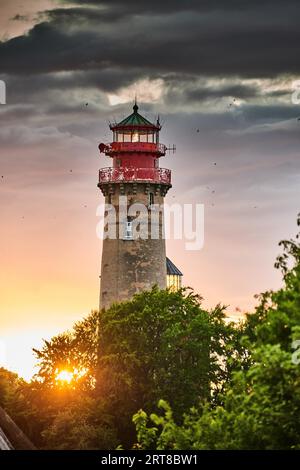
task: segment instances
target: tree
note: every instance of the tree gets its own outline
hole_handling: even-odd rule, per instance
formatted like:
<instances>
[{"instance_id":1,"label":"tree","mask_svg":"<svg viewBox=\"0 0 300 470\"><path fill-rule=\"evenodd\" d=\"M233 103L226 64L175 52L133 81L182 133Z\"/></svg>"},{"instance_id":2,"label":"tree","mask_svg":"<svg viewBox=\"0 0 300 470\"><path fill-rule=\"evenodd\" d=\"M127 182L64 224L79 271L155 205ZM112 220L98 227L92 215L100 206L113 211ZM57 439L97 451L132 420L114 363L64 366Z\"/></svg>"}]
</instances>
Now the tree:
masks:
<instances>
[{"instance_id":1,"label":"tree","mask_svg":"<svg viewBox=\"0 0 300 470\"><path fill-rule=\"evenodd\" d=\"M295 240L282 241L283 253L277 259L275 267L281 269L283 276L283 287L276 292L270 291L259 296L260 302L254 314L248 314L240 340L248 353L238 358L232 371L232 379L227 379L219 400L220 405L215 403L192 409L183 416L183 423L175 421L171 406L164 401L160 401L160 406L164 411L164 415L153 414L149 417L145 411L139 411L133 418L137 430L138 448L177 449L300 449L300 362L293 360L293 342L300 339L300 247L298 234ZM297 222L300 226L300 215Z\"/></svg>"},{"instance_id":2,"label":"tree","mask_svg":"<svg viewBox=\"0 0 300 470\"><path fill-rule=\"evenodd\" d=\"M157 449L161 450L170 449L204 449L209 450L228 449L245 449L249 450L258 449L300 449L300 425L299 421L300 405L300 388L299 367L291 362L291 355L281 349L279 345L273 346L268 346L256 351L254 358L255 363L248 371L235 373L233 383L227 391L224 397L224 405L213 408L205 405L202 409L193 408L183 416L183 424L178 424L174 418L171 407L165 401L160 401L159 405L164 410L164 415L151 414L149 419L148 414L141 410L134 416L133 420L136 426L138 443L135 447L141 449Z\"/></svg>"},{"instance_id":3,"label":"tree","mask_svg":"<svg viewBox=\"0 0 300 470\"><path fill-rule=\"evenodd\" d=\"M20 380L17 374L11 372L3 368L0 368L0 406L10 408L15 401L15 397L17 393L18 385Z\"/></svg>"},{"instance_id":4,"label":"tree","mask_svg":"<svg viewBox=\"0 0 300 470\"><path fill-rule=\"evenodd\" d=\"M85 406L82 410L88 435L83 440L85 446L95 446L93 422L109 437L108 426L111 431L112 445L116 444L113 436L117 435L120 443L127 447L131 446L135 439L135 430L130 417L141 407L151 411L161 396L170 402L177 417L181 416L185 409L211 399L211 386L216 394L229 376L231 363L226 359L236 357L237 334L232 324L225 324L224 307L218 306L209 313L201 308L201 298L188 289L176 292L162 291L154 287L151 291L138 294L130 301L112 305L108 310L94 312L82 322L76 323L73 330L44 343L42 350L35 351L39 361L40 370L35 378L35 387L41 389L37 397L55 395L52 403L47 398L48 414L52 417L43 433L44 445L72 446L76 439L63 437L61 432L65 425L69 430L73 425L78 429L78 411L87 398L93 400L94 405L101 413L97 418L88 412ZM70 371L73 375L69 383L62 384L56 379L60 370ZM82 375L74 375L75 371L87 371ZM109 423L100 416L110 417Z\"/></svg>"},{"instance_id":5,"label":"tree","mask_svg":"<svg viewBox=\"0 0 300 470\"><path fill-rule=\"evenodd\" d=\"M47 448L63 450L70 449L76 449L80 450L89 449L111 449L116 448L119 442L112 421L112 417L106 414L105 407L101 407L99 400L87 396L83 396L81 400L67 406L57 414L49 427L43 431L43 437Z\"/></svg>"},{"instance_id":6,"label":"tree","mask_svg":"<svg viewBox=\"0 0 300 470\"><path fill-rule=\"evenodd\" d=\"M60 382L59 375L62 371L71 374L71 386L76 387L76 393L79 390L90 390L94 386L95 368L97 367L98 335L99 312L94 311L85 319L75 324L72 330L58 335L54 337L49 341L44 341L44 345L41 350L33 349L38 361L39 370L35 377L36 380L42 383L46 387L57 389Z\"/></svg>"}]
</instances>

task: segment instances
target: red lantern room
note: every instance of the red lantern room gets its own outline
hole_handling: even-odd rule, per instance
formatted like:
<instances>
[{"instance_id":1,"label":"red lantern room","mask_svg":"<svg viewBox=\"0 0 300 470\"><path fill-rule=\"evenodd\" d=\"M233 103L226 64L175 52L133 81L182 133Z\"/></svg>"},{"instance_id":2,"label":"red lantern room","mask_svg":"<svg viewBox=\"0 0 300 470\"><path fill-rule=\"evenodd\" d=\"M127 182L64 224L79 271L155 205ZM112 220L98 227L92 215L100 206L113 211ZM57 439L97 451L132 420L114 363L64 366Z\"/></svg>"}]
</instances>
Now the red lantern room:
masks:
<instances>
[{"instance_id":1,"label":"red lantern room","mask_svg":"<svg viewBox=\"0 0 300 470\"><path fill-rule=\"evenodd\" d=\"M168 190L171 186L171 171L168 169L160 168L159 163L160 157L165 156L167 147L159 142L159 133L162 128L158 119L155 125L149 121L138 113L138 105L135 103L132 114L119 123L111 124L110 127L113 133L113 141L110 145L102 144L99 145L100 153L104 153L112 158L112 166L107 168L102 168L99 173L99 186L105 193L105 187L107 184L124 182L148 182L167 186Z\"/></svg>"}]
</instances>

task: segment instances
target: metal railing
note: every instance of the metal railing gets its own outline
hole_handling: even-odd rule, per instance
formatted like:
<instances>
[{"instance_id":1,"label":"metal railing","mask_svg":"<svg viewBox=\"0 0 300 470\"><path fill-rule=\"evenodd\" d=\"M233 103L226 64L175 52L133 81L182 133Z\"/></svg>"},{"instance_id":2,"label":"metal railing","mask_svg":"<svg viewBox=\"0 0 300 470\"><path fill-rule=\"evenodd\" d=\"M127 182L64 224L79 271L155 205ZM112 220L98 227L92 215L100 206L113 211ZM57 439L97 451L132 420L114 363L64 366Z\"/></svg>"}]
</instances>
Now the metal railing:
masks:
<instances>
[{"instance_id":1,"label":"metal railing","mask_svg":"<svg viewBox=\"0 0 300 470\"><path fill-rule=\"evenodd\" d=\"M111 155L115 153L122 152L130 152L157 153L163 156L166 154L166 149L167 149L165 145L160 143L136 142L113 142L105 147L105 155Z\"/></svg>"},{"instance_id":2,"label":"metal railing","mask_svg":"<svg viewBox=\"0 0 300 470\"><path fill-rule=\"evenodd\" d=\"M141 181L146 181L170 185L171 183L171 170L162 168L116 168L108 167L100 170L99 173L99 183L109 183Z\"/></svg>"}]
</instances>

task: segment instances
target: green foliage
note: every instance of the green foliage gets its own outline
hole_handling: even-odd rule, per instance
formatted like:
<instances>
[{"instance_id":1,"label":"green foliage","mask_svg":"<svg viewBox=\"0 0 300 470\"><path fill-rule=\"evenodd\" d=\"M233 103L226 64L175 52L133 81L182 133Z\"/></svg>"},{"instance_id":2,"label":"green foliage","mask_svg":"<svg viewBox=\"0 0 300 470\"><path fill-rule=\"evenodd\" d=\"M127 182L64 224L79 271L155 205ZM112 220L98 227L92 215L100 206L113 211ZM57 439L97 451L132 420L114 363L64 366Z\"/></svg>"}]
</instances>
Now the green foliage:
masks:
<instances>
[{"instance_id":1,"label":"green foliage","mask_svg":"<svg viewBox=\"0 0 300 470\"><path fill-rule=\"evenodd\" d=\"M233 385L227 391L223 405L212 409L207 406L200 410L194 409L184 415L183 424L179 425L174 421L171 409L166 403L162 402L160 406L164 411L164 416L151 415L150 420L145 412L141 411L133 417L137 430L138 448L145 449L207 449L215 450L222 449L293 449L300 448L300 387L299 366L292 364L290 354L282 350L279 345L273 346L269 345L257 351L255 357L255 364L246 372L239 372L235 374ZM149 426L149 421L155 424Z\"/></svg>"},{"instance_id":2,"label":"green foliage","mask_svg":"<svg viewBox=\"0 0 300 470\"><path fill-rule=\"evenodd\" d=\"M47 448L63 450L70 449L76 449L80 450L89 449L104 449L115 448L118 443L117 436L111 421L111 417L106 415L104 409L99 407L99 403L96 400L89 397L84 397L83 399L66 407L57 414L51 424L43 433L43 438L47 444Z\"/></svg>"},{"instance_id":3,"label":"green foliage","mask_svg":"<svg viewBox=\"0 0 300 470\"><path fill-rule=\"evenodd\" d=\"M130 447L135 440L135 429L131 421L132 416L141 406L147 410L155 409L158 399L162 397L171 404L178 419L187 408L211 399L210 386L214 387L215 397L230 375L233 358L238 355L238 331L230 324L225 323L224 307L218 306L210 313L201 308L201 299L190 290L182 290L177 292L163 291L153 287L152 291L139 293L130 301L114 305L107 310L92 313L84 320L75 324L73 330L57 336L50 341L45 341L42 350L35 350L39 363L39 371L32 386L33 402L38 399L39 405L34 409L35 420L42 424L40 446L54 448L72 448L79 445L83 448L95 448L96 442L111 449L116 445L115 435L123 446ZM81 376L76 374L69 385L58 382L57 373L63 370L72 372L87 371ZM92 401L99 414L96 420L91 408L86 408L84 404L87 398ZM41 408L46 411L46 420L39 414ZM79 429L85 430L83 435L78 436ZM103 416L109 417L109 421L103 420Z\"/></svg>"},{"instance_id":4,"label":"green foliage","mask_svg":"<svg viewBox=\"0 0 300 470\"><path fill-rule=\"evenodd\" d=\"M215 381L219 368L217 361L209 361L209 354L212 344L216 345L221 322L220 317L224 317L220 309L210 317L209 313L201 309L198 297L191 292L171 292L154 290L136 295L132 301L113 305L109 310L101 312L99 331L99 374L97 382L99 390L110 395L111 400L120 401L120 388L127 397L126 407L132 399L132 409L142 402L146 408L152 407L161 396L173 403L174 411L179 412L209 396L209 381Z\"/></svg>"},{"instance_id":5,"label":"green foliage","mask_svg":"<svg viewBox=\"0 0 300 470\"><path fill-rule=\"evenodd\" d=\"M137 448L154 449L300 449L300 364L292 362L293 340L300 340L300 247L298 234L295 240L284 241L280 243L284 250L277 260L275 266L282 270L284 285L278 292L267 292L260 296L260 303L253 315L248 314L245 324L241 327L238 339L243 346L247 347L237 359L232 370L232 379L226 381L221 395L216 403L184 413L183 422L178 424L174 419L170 406L162 401L160 404L164 411L163 417L153 414L149 416L142 410L133 417L137 432ZM297 224L300 225L300 216Z\"/></svg>"},{"instance_id":6,"label":"green foliage","mask_svg":"<svg viewBox=\"0 0 300 470\"><path fill-rule=\"evenodd\" d=\"M3 368L0 368L0 406L8 408L14 403L17 392L19 380L20 380L17 374L10 372Z\"/></svg>"},{"instance_id":7,"label":"green foliage","mask_svg":"<svg viewBox=\"0 0 300 470\"><path fill-rule=\"evenodd\" d=\"M35 377L36 380L44 384L45 387L54 388L58 387L57 374L61 371L66 371L71 372L74 376L74 383L72 383L77 389L88 390L93 387L95 374L95 368L97 367L98 327L99 313L94 311L85 319L75 324L72 330L61 334L51 339L51 341L45 341L42 350L33 349L38 361L39 372Z\"/></svg>"}]
</instances>

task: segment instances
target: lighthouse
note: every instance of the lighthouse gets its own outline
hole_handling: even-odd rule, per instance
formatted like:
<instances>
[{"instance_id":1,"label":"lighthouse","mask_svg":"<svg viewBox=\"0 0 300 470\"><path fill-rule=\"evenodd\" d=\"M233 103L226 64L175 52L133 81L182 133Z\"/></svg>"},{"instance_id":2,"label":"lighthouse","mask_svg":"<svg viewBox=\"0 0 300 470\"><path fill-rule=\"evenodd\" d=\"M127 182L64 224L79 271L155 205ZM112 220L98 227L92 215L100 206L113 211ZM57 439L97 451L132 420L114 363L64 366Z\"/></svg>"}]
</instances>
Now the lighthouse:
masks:
<instances>
[{"instance_id":1,"label":"lighthouse","mask_svg":"<svg viewBox=\"0 0 300 470\"><path fill-rule=\"evenodd\" d=\"M105 215L110 217L110 227L104 226L103 246L101 268L100 308L108 308L112 303L130 299L137 292L150 289L155 285L162 289L167 288L167 272L166 251L164 231L164 199L171 186L171 170L160 167L160 159L166 155L167 147L159 141L161 126L159 119L153 124L139 113L139 106L135 103L133 107L133 113L118 123L109 124L113 135L111 144L99 144L100 153L108 156L113 160L110 167L100 169L98 185L105 198Z\"/></svg>"}]
</instances>

